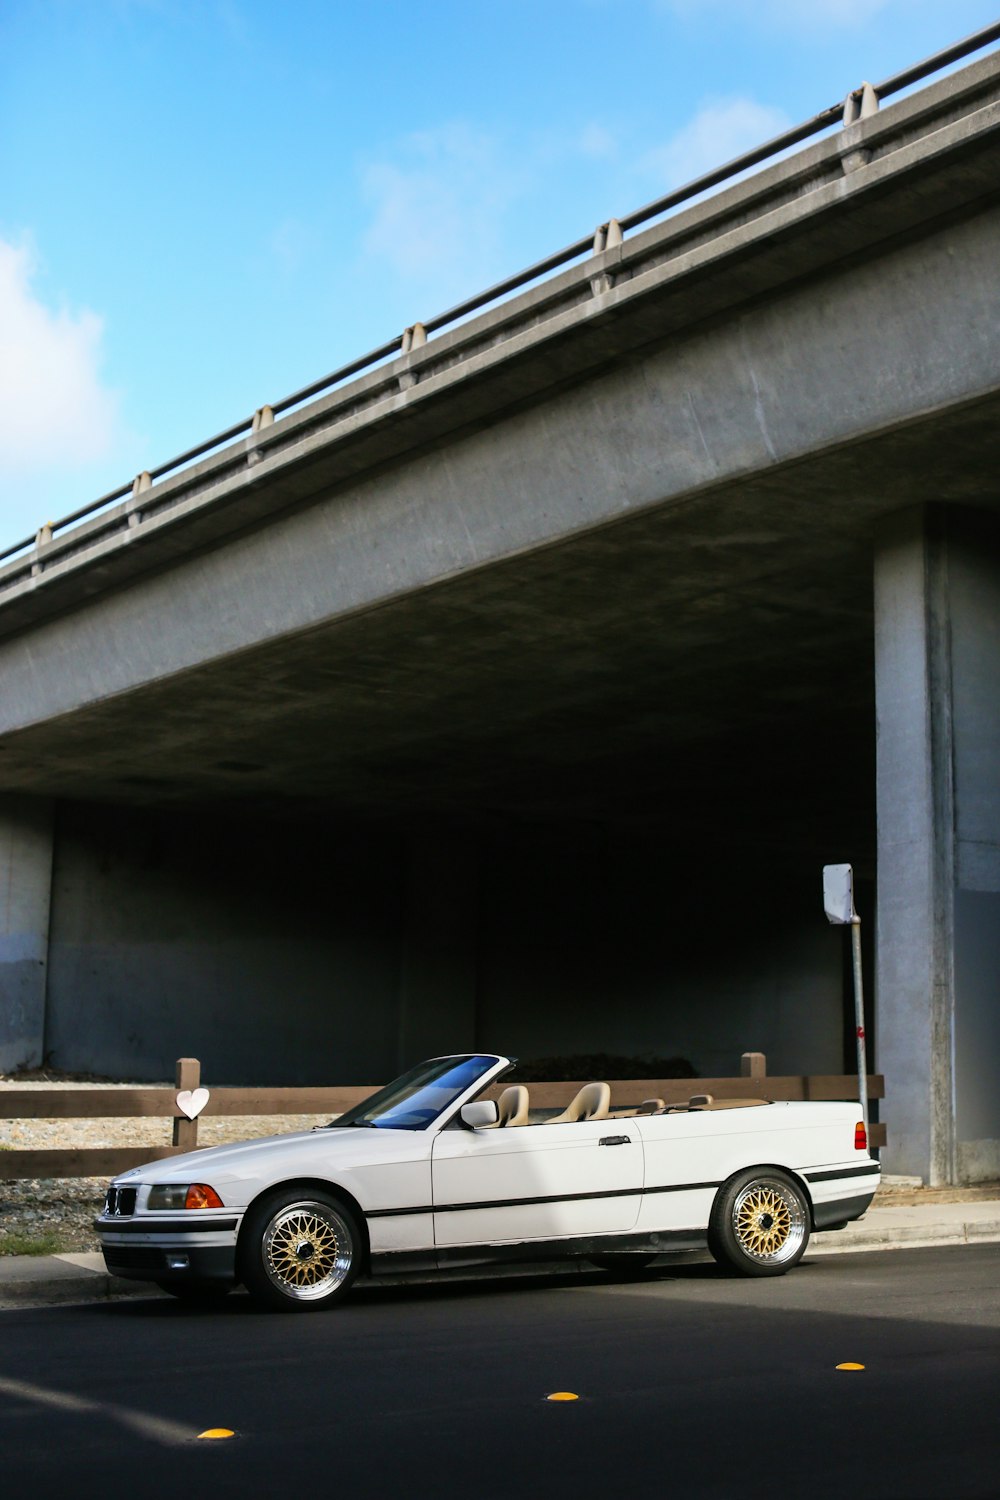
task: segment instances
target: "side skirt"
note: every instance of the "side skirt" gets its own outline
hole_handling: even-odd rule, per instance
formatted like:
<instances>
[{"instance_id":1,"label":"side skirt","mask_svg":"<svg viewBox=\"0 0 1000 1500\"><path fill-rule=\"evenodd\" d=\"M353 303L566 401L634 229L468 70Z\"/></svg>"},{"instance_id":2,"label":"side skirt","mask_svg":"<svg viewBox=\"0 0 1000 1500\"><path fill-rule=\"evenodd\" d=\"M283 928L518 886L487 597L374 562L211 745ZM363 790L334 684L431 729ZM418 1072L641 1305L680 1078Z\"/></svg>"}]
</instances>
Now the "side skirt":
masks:
<instances>
[{"instance_id":1,"label":"side skirt","mask_svg":"<svg viewBox=\"0 0 1000 1500\"><path fill-rule=\"evenodd\" d=\"M422 1251L374 1252L370 1257L371 1275L411 1274L442 1269L509 1263L540 1262L616 1254L664 1254L706 1249L707 1237L705 1230L686 1230L593 1236L574 1236L563 1239L444 1247Z\"/></svg>"}]
</instances>

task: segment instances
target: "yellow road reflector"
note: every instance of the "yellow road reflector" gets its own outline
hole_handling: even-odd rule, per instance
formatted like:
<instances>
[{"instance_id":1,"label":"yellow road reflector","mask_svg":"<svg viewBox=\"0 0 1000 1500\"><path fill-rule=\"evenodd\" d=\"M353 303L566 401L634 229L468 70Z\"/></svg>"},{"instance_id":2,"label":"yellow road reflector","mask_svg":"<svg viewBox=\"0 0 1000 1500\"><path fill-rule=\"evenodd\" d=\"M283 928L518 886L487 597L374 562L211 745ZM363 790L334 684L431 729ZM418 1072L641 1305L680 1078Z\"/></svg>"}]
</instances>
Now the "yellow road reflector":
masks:
<instances>
[{"instance_id":1,"label":"yellow road reflector","mask_svg":"<svg viewBox=\"0 0 1000 1500\"><path fill-rule=\"evenodd\" d=\"M557 1401L561 1402L570 1401L575 1401L579 1399L578 1395L570 1392L560 1391L547 1396L547 1401Z\"/></svg>"},{"instance_id":2,"label":"yellow road reflector","mask_svg":"<svg viewBox=\"0 0 1000 1500\"><path fill-rule=\"evenodd\" d=\"M863 1364L851 1362L846 1362L836 1365L837 1370L857 1371L864 1370L865 1366Z\"/></svg>"},{"instance_id":3,"label":"yellow road reflector","mask_svg":"<svg viewBox=\"0 0 1000 1500\"><path fill-rule=\"evenodd\" d=\"M198 1434L198 1439L225 1439L235 1437L234 1431L226 1428L218 1427L208 1429Z\"/></svg>"}]
</instances>

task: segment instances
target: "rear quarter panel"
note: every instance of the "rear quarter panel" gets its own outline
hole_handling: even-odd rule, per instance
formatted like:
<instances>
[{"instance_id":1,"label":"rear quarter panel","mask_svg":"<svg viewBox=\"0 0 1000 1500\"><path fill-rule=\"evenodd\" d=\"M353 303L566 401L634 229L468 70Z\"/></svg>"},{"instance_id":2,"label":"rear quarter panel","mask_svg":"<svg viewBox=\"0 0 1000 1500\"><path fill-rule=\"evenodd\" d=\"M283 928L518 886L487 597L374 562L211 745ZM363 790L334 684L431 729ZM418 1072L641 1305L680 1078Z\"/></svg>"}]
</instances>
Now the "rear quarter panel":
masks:
<instances>
[{"instance_id":1,"label":"rear quarter panel","mask_svg":"<svg viewBox=\"0 0 1000 1500\"><path fill-rule=\"evenodd\" d=\"M806 1171L856 1167L869 1161L865 1153L854 1150L854 1129L861 1107L849 1104L805 1103L777 1103L758 1107L643 1117L638 1120L644 1151L645 1191L638 1228L644 1230L706 1228L718 1187L736 1173L753 1166L780 1166L803 1180L812 1197L814 1189L805 1179Z\"/></svg>"}]
</instances>

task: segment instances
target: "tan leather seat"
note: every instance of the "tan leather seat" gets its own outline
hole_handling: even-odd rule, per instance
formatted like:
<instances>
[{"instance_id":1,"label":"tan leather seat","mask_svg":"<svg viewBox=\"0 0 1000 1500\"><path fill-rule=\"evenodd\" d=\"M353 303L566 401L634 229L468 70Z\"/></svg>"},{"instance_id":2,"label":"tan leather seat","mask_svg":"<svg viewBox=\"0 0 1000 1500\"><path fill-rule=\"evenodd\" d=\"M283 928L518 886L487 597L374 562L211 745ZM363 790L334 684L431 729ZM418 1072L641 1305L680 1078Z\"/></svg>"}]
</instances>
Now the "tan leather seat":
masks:
<instances>
[{"instance_id":1,"label":"tan leather seat","mask_svg":"<svg viewBox=\"0 0 1000 1500\"><path fill-rule=\"evenodd\" d=\"M664 1112L666 1108L664 1101L658 1098L644 1100L637 1106L612 1110L609 1118L622 1118L649 1115Z\"/></svg>"},{"instance_id":2,"label":"tan leather seat","mask_svg":"<svg viewBox=\"0 0 1000 1500\"><path fill-rule=\"evenodd\" d=\"M600 1120L609 1118L611 1094L609 1085L604 1082L592 1082L580 1089L572 1101L562 1113L548 1120L546 1124L571 1123L591 1119Z\"/></svg>"},{"instance_id":3,"label":"tan leather seat","mask_svg":"<svg viewBox=\"0 0 1000 1500\"><path fill-rule=\"evenodd\" d=\"M529 1094L526 1087L519 1085L513 1085L504 1090L498 1102L498 1127L522 1126L529 1124Z\"/></svg>"}]
</instances>

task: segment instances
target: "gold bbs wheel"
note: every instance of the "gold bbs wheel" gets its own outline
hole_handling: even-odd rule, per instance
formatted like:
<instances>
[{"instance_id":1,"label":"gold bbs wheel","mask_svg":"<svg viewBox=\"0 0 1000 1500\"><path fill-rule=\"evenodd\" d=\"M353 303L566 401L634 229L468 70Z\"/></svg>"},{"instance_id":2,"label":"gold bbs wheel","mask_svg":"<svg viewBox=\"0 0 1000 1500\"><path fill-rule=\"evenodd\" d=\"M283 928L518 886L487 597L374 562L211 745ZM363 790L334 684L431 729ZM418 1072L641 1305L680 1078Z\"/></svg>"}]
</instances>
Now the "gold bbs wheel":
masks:
<instances>
[{"instance_id":1,"label":"gold bbs wheel","mask_svg":"<svg viewBox=\"0 0 1000 1500\"><path fill-rule=\"evenodd\" d=\"M709 1229L709 1246L717 1260L746 1275L756 1276L782 1274L800 1259L808 1242L810 1222L808 1205L798 1185L789 1177L775 1171L750 1170L741 1174L723 1187L714 1206Z\"/></svg>"},{"instance_id":2,"label":"gold bbs wheel","mask_svg":"<svg viewBox=\"0 0 1000 1500\"><path fill-rule=\"evenodd\" d=\"M332 1198L328 1200L318 1194L287 1196L276 1201L274 1197L255 1207L247 1217L241 1259L243 1279L252 1295L270 1306L290 1310L312 1308L333 1300L346 1291L358 1271L361 1237L350 1212Z\"/></svg>"},{"instance_id":3,"label":"gold bbs wheel","mask_svg":"<svg viewBox=\"0 0 1000 1500\"><path fill-rule=\"evenodd\" d=\"M801 1231L802 1221L795 1199L777 1182L754 1182L737 1197L733 1212L733 1227L740 1245L749 1254L760 1259L781 1258L796 1242L796 1232Z\"/></svg>"}]
</instances>

